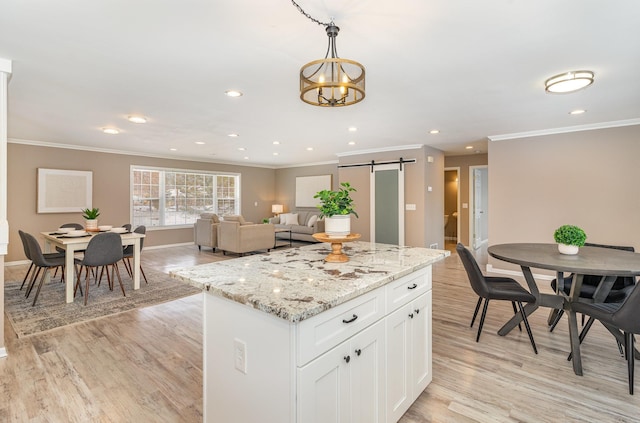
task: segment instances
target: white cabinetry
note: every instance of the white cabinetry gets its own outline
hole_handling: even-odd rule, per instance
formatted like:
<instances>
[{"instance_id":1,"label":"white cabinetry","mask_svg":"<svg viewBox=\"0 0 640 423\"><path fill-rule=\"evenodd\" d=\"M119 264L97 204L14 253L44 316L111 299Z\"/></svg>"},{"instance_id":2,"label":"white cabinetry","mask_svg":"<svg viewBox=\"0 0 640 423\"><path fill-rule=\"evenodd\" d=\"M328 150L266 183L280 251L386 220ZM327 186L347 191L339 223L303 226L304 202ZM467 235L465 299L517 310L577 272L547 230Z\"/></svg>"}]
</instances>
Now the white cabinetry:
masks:
<instances>
[{"instance_id":1,"label":"white cabinetry","mask_svg":"<svg viewBox=\"0 0 640 423\"><path fill-rule=\"evenodd\" d=\"M431 355L431 291L428 291L409 303L401 307L392 313L386 318L387 372L387 422L396 423L430 382L432 378Z\"/></svg>"},{"instance_id":2,"label":"white cabinetry","mask_svg":"<svg viewBox=\"0 0 640 423\"><path fill-rule=\"evenodd\" d=\"M298 370L298 422L313 423L385 423L384 407L385 403L384 340L384 323L380 320Z\"/></svg>"}]
</instances>

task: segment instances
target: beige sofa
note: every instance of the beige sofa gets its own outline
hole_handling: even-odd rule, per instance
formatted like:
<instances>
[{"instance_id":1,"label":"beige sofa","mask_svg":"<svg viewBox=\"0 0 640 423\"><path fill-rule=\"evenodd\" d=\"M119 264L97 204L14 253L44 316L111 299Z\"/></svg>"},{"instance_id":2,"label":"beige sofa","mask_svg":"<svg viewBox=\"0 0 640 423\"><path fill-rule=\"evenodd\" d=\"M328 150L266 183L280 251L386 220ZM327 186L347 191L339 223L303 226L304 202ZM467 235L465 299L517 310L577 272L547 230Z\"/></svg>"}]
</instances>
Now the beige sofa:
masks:
<instances>
[{"instance_id":1,"label":"beige sofa","mask_svg":"<svg viewBox=\"0 0 640 423\"><path fill-rule=\"evenodd\" d=\"M288 213L283 213L276 217L269 219L270 223L274 224L276 229L291 229L291 239L294 240L310 242L319 242L311 235L315 233L324 232L324 220L319 219L319 211L304 211L299 210ZM275 235L280 239L289 239L289 232L280 232Z\"/></svg>"},{"instance_id":2,"label":"beige sofa","mask_svg":"<svg viewBox=\"0 0 640 423\"><path fill-rule=\"evenodd\" d=\"M250 222L245 222L242 216L225 216L218 226L218 247L223 253L230 252L242 255L249 252L260 250L269 250L274 248L275 240L274 224L254 224Z\"/></svg>"},{"instance_id":3,"label":"beige sofa","mask_svg":"<svg viewBox=\"0 0 640 423\"><path fill-rule=\"evenodd\" d=\"M194 225L194 242L201 251L202 246L209 247L215 252L218 245L218 238L217 233L220 220L216 214L212 213L202 213Z\"/></svg>"}]
</instances>

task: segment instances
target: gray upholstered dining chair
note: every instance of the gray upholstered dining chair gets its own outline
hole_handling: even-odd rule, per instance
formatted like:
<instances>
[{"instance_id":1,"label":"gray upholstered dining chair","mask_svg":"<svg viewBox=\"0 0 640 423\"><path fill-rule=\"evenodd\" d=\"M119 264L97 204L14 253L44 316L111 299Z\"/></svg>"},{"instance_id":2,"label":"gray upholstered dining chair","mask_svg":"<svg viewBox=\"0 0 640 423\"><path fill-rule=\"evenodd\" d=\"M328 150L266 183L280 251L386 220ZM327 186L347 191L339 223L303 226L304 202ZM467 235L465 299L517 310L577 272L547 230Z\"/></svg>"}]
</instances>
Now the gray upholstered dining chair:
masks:
<instances>
[{"instance_id":1,"label":"gray upholstered dining chair","mask_svg":"<svg viewBox=\"0 0 640 423\"><path fill-rule=\"evenodd\" d=\"M572 305L573 310L587 315L598 320L605 325L614 330L622 331L625 343L625 356L627 361L628 373L629 393L633 396L634 386L634 334L640 334L640 318L638 310L640 310L640 284L636 284L631 293L623 303L592 303L574 302ZM583 331L589 328L585 327Z\"/></svg>"},{"instance_id":2,"label":"gray upholstered dining chair","mask_svg":"<svg viewBox=\"0 0 640 423\"><path fill-rule=\"evenodd\" d=\"M30 265L27 272L24 277L21 285L20 290L22 290L27 280L32 271L35 272L34 278L37 278L42 268L37 266L33 263L28 245L28 242L25 237L25 232L19 230L18 232L23 246L23 250L26 258L30 261ZM47 259L60 258L60 257L64 258L64 253L44 253L43 256ZM63 273L62 279L64 282L64 271Z\"/></svg>"},{"instance_id":3,"label":"gray upholstered dining chair","mask_svg":"<svg viewBox=\"0 0 640 423\"><path fill-rule=\"evenodd\" d=\"M133 271L131 261L134 255L134 245L127 245L123 250L123 262L128 273L130 277L133 277ZM134 233L145 234L146 232L146 226L140 224L134 231ZM140 271L146 283L148 284L147 279L141 264L140 266ZM143 248L144 242L144 238L140 238L140 251L141 253Z\"/></svg>"},{"instance_id":4,"label":"gray upholstered dining chair","mask_svg":"<svg viewBox=\"0 0 640 423\"><path fill-rule=\"evenodd\" d=\"M476 342L479 341L490 300L505 300L511 302L515 312L517 312L515 304L517 303L524 324L534 351L537 355L537 349L527 317L522 304L523 302L530 303L537 301L535 297L515 280L511 278L501 277L494 277L484 276L471 252L460 243L457 243L456 250L464 266L472 288L479 297L471 323L472 328L483 299L484 303L476 338Z\"/></svg>"},{"instance_id":5,"label":"gray upholstered dining chair","mask_svg":"<svg viewBox=\"0 0 640 423\"><path fill-rule=\"evenodd\" d=\"M85 282L84 303L86 306L88 298L90 274L93 273L99 285L104 273L106 273L109 285L109 289L113 290L113 276L117 276L123 295L126 296L120 275L117 263L123 258L123 253L122 242L119 234L111 232L106 232L95 235L90 241L85 251L83 259L75 259L76 266L76 275L77 279L74 291L74 296L81 283L80 279L83 269L85 270ZM109 268L111 268L111 277L109 274ZM89 271L94 269L94 272Z\"/></svg>"},{"instance_id":6,"label":"gray upholstered dining chair","mask_svg":"<svg viewBox=\"0 0 640 423\"><path fill-rule=\"evenodd\" d=\"M25 298L29 296L36 282L37 277L40 270L44 269L41 276L32 305L35 306L37 300L43 284L51 268L64 267L65 259L63 256L45 256L42 251L38 242L33 235L23 232L23 235L28 247L31 260L38 271L33 273L32 277L25 294Z\"/></svg>"}]
</instances>

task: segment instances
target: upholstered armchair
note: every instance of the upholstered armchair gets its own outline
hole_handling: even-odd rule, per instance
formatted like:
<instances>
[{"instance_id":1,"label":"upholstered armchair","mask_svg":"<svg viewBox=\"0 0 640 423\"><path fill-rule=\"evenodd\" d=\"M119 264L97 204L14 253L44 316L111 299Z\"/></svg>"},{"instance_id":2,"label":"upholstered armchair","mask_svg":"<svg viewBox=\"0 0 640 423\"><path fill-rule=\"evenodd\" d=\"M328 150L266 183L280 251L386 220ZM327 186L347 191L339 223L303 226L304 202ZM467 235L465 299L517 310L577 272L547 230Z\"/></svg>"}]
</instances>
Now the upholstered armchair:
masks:
<instances>
[{"instance_id":1,"label":"upholstered armchair","mask_svg":"<svg viewBox=\"0 0 640 423\"><path fill-rule=\"evenodd\" d=\"M218 227L218 248L222 250L225 255L227 251L242 255L245 253L260 250L269 250L274 247L275 239L275 229L273 224L257 224L247 223L243 225L237 220L229 220L225 216L225 220L221 221Z\"/></svg>"},{"instance_id":2,"label":"upholstered armchair","mask_svg":"<svg viewBox=\"0 0 640 423\"><path fill-rule=\"evenodd\" d=\"M194 225L194 242L200 250L202 246L213 248L214 253L218 245L218 228L220 220L216 214L212 213L202 213Z\"/></svg>"}]
</instances>

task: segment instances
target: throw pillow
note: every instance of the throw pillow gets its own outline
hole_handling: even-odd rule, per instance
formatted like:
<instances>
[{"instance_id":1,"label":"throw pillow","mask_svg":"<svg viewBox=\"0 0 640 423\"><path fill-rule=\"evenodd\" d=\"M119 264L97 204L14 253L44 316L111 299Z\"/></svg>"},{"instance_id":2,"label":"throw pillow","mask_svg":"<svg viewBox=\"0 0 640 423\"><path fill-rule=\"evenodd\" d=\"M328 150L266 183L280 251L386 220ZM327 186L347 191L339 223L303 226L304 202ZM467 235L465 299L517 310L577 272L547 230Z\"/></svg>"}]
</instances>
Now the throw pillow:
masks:
<instances>
[{"instance_id":1,"label":"throw pillow","mask_svg":"<svg viewBox=\"0 0 640 423\"><path fill-rule=\"evenodd\" d=\"M279 221L275 223L286 224L287 216L291 213L283 213L279 215Z\"/></svg>"},{"instance_id":2,"label":"throw pillow","mask_svg":"<svg viewBox=\"0 0 640 423\"><path fill-rule=\"evenodd\" d=\"M298 214L287 214L286 217L286 221L283 223L286 225L298 225Z\"/></svg>"},{"instance_id":3,"label":"throw pillow","mask_svg":"<svg viewBox=\"0 0 640 423\"><path fill-rule=\"evenodd\" d=\"M313 227L316 223L318 219L318 216L316 215L312 215L309 219L308 223L308 227Z\"/></svg>"}]
</instances>

